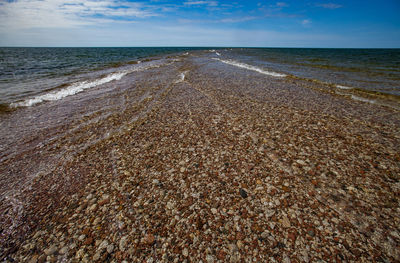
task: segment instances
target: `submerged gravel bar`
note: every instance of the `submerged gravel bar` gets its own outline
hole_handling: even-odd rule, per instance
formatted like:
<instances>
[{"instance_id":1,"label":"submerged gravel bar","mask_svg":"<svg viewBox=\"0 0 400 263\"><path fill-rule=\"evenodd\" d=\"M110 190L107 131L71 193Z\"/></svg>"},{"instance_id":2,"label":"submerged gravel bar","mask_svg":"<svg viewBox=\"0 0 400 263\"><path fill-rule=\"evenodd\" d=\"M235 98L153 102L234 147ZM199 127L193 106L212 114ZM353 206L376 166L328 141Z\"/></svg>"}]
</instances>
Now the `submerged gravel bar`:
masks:
<instances>
[{"instance_id":1,"label":"submerged gravel bar","mask_svg":"<svg viewBox=\"0 0 400 263\"><path fill-rule=\"evenodd\" d=\"M18 208L4 201L1 206L2 240L0 254L5 261L28 262L314 262L400 262L400 210L399 205L400 183L400 112L389 107L352 100L350 96L343 96L320 84L287 77L273 77L215 60L210 52L193 52L188 55L177 56L164 66L130 74L106 86L113 91L102 93L100 88L94 96L81 102L65 100L54 106L58 108L74 104L74 109L58 128L43 129L35 140L42 141L49 134L57 134L54 140L32 146L0 163L0 170L3 174L22 173L46 162L51 166L38 173L27 187L12 196L22 205ZM57 113L44 105L34 110L47 117Z\"/></svg>"}]
</instances>

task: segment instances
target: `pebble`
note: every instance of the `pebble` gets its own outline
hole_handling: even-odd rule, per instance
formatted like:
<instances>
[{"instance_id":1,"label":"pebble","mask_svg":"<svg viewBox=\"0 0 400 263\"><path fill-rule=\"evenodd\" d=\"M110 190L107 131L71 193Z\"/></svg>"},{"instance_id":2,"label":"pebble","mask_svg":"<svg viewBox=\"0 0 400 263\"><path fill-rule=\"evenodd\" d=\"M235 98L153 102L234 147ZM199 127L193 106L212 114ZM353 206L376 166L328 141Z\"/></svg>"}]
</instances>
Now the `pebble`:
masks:
<instances>
[{"instance_id":1,"label":"pebble","mask_svg":"<svg viewBox=\"0 0 400 263\"><path fill-rule=\"evenodd\" d=\"M68 246L64 246L64 247L60 249L59 253L62 254L67 254L69 249Z\"/></svg>"},{"instance_id":2,"label":"pebble","mask_svg":"<svg viewBox=\"0 0 400 263\"><path fill-rule=\"evenodd\" d=\"M283 216L281 220L281 225L282 223L283 227L288 228L291 226L289 219L288 220L287 216Z\"/></svg>"},{"instance_id":3,"label":"pebble","mask_svg":"<svg viewBox=\"0 0 400 263\"><path fill-rule=\"evenodd\" d=\"M145 243L149 245L152 245L154 243L155 239L154 235L150 233L146 235L145 238Z\"/></svg>"},{"instance_id":4,"label":"pebble","mask_svg":"<svg viewBox=\"0 0 400 263\"><path fill-rule=\"evenodd\" d=\"M246 191L247 190L245 190L241 188L240 191L240 193L241 197L246 198L248 197L248 195Z\"/></svg>"},{"instance_id":5,"label":"pebble","mask_svg":"<svg viewBox=\"0 0 400 263\"><path fill-rule=\"evenodd\" d=\"M182 252L182 255L185 257L189 256L188 255L188 249L185 247Z\"/></svg>"},{"instance_id":6,"label":"pebble","mask_svg":"<svg viewBox=\"0 0 400 263\"><path fill-rule=\"evenodd\" d=\"M98 261L100 259L101 255L102 254L98 252L94 254L93 259L94 261Z\"/></svg>"},{"instance_id":7,"label":"pebble","mask_svg":"<svg viewBox=\"0 0 400 263\"><path fill-rule=\"evenodd\" d=\"M242 249L243 248L243 244L241 240L238 240L236 244L238 249Z\"/></svg>"},{"instance_id":8,"label":"pebble","mask_svg":"<svg viewBox=\"0 0 400 263\"><path fill-rule=\"evenodd\" d=\"M125 236L121 238L119 244L119 248L121 251L125 251L128 241L128 237L126 236Z\"/></svg>"},{"instance_id":9,"label":"pebble","mask_svg":"<svg viewBox=\"0 0 400 263\"><path fill-rule=\"evenodd\" d=\"M291 261L289 257L285 255L284 255L282 263L290 263Z\"/></svg>"},{"instance_id":10,"label":"pebble","mask_svg":"<svg viewBox=\"0 0 400 263\"><path fill-rule=\"evenodd\" d=\"M48 256L52 255L57 251L57 247L58 246L54 245L50 247L49 248L44 250L44 253Z\"/></svg>"},{"instance_id":11,"label":"pebble","mask_svg":"<svg viewBox=\"0 0 400 263\"><path fill-rule=\"evenodd\" d=\"M215 260L213 256L211 255L207 255L206 258L207 263L214 263Z\"/></svg>"},{"instance_id":12,"label":"pebble","mask_svg":"<svg viewBox=\"0 0 400 263\"><path fill-rule=\"evenodd\" d=\"M223 74L225 68L222 63L199 57L192 60L200 59L216 70L215 74L206 74L201 65L191 67L190 62L148 71L136 74L126 89L116 81L119 91L111 94L118 102L120 94L124 96L123 112L108 112L107 118L96 116L78 128L77 138L89 146L68 160L62 160L52 175L59 175L42 187L42 179L32 184L32 197L28 197L24 205L43 207L44 211L37 209L42 221L27 239L14 254L17 263L35 259L41 262L92 262L96 261L127 262L278 262L336 261L373 262L377 259L396 263L400 259L396 243L400 237L396 219L400 212L396 202L398 165L400 159L397 148L400 138L392 136L400 130L397 124L385 126L379 123L398 115L383 108L368 108L327 93L320 97L317 92L306 87L314 84L306 82L304 87L297 87L301 81L290 79L276 79L233 68ZM182 67L190 68L185 85L171 87L163 71L178 75ZM129 104L145 93L156 95L151 103L132 108ZM57 252L37 254L38 249L47 248L52 245L62 249ZM214 75L231 76L233 71L236 83L227 78L215 85ZM251 80L255 87L250 90L242 85L247 75L255 76ZM137 122L129 123L136 114L143 115ZM366 115L362 110L375 109L377 113ZM46 190L46 195L38 194L34 187ZM110 137L102 138L104 128L110 132ZM339 111L343 108L347 112L339 113L332 111L332 104ZM60 200L56 207L48 206L57 204L41 200ZM58 149L68 149L74 145L63 145ZM290 88L279 89L280 85L291 85ZM97 140L92 146L90 136ZM315 110L314 107L323 107L322 111ZM167 89L150 91L160 87ZM129 84L129 73L125 78ZM353 114L361 114L354 119Z\"/></svg>"},{"instance_id":13,"label":"pebble","mask_svg":"<svg viewBox=\"0 0 400 263\"><path fill-rule=\"evenodd\" d=\"M110 255L114 250L114 246L115 245L111 244L107 246L107 251Z\"/></svg>"},{"instance_id":14,"label":"pebble","mask_svg":"<svg viewBox=\"0 0 400 263\"><path fill-rule=\"evenodd\" d=\"M94 212L97 208L97 204L94 204L88 209L92 212Z\"/></svg>"}]
</instances>

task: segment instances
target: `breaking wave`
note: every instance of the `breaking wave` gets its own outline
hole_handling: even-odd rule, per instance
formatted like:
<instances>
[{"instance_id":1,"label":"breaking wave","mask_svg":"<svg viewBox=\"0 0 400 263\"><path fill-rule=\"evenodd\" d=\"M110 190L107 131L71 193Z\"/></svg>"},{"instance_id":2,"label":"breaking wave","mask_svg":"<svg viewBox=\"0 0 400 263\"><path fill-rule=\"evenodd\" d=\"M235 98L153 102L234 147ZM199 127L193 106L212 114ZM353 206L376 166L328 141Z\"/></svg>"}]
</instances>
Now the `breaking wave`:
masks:
<instances>
[{"instance_id":1,"label":"breaking wave","mask_svg":"<svg viewBox=\"0 0 400 263\"><path fill-rule=\"evenodd\" d=\"M62 99L62 98L76 94L85 90L96 86L101 85L114 80L119 80L129 72L121 72L117 73L110 74L103 78L92 81L88 81L78 82L67 87L63 89L37 96L33 98L27 99L21 102L13 103L10 105L13 107L27 107L32 106L39 103L47 101L53 101Z\"/></svg>"},{"instance_id":2,"label":"breaking wave","mask_svg":"<svg viewBox=\"0 0 400 263\"><path fill-rule=\"evenodd\" d=\"M285 74L269 71L250 65L232 60L224 60L217 58L213 58L226 64L232 65L237 67L246 69L258 72L262 74L263 74L275 77L286 77L287 75Z\"/></svg>"}]
</instances>

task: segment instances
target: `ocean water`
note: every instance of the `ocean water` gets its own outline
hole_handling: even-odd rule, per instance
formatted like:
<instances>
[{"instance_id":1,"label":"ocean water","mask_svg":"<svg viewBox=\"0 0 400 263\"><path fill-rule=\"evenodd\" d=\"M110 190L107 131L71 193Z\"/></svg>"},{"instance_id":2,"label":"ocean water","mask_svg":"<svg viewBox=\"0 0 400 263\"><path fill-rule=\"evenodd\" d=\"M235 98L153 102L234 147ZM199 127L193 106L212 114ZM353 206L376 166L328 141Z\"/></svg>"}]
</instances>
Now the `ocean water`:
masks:
<instances>
[{"instance_id":1,"label":"ocean water","mask_svg":"<svg viewBox=\"0 0 400 263\"><path fill-rule=\"evenodd\" d=\"M6 107L31 106L44 101L51 100L56 100L121 77L130 70L134 70L142 62L151 59L157 59L172 53L176 53L186 51L195 50L198 48L174 48L165 47L161 48L0 48L0 105ZM65 92L56 93L63 89Z\"/></svg>"},{"instance_id":2,"label":"ocean water","mask_svg":"<svg viewBox=\"0 0 400 263\"><path fill-rule=\"evenodd\" d=\"M233 63L244 63L261 68L265 68L269 70L304 78L317 80L334 85L340 89L351 89L355 88L369 91L373 91L400 96L400 49L329 49L307 48L256 48L254 49L236 49L230 50L225 54Z\"/></svg>"},{"instance_id":3,"label":"ocean water","mask_svg":"<svg viewBox=\"0 0 400 263\"><path fill-rule=\"evenodd\" d=\"M118 80L128 73L137 70L143 69L143 62L155 61L147 63L145 67L156 66L162 58L174 53L183 53L195 50L211 50L206 48L171 48L0 48L0 106L3 110L21 107L31 106L48 101L59 100L83 91L114 80ZM400 96L400 49L321 49L299 48L243 48L227 49L222 48L214 51L216 58L227 64L251 70L255 70L260 73L278 77L293 76L317 80L334 85L339 89L346 90L355 88Z\"/></svg>"}]
</instances>

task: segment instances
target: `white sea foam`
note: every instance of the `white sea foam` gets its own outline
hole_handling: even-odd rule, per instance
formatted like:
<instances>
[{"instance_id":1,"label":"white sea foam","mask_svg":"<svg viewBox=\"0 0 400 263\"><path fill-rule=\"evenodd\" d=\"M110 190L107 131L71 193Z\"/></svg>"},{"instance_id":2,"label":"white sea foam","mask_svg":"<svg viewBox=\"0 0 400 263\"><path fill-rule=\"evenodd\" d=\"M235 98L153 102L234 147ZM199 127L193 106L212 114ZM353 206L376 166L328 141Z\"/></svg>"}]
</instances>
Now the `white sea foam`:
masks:
<instances>
[{"instance_id":1,"label":"white sea foam","mask_svg":"<svg viewBox=\"0 0 400 263\"><path fill-rule=\"evenodd\" d=\"M59 100L65 97L76 94L85 90L96 86L101 85L114 80L119 80L129 72L120 72L118 73L114 73L107 76L103 78L92 81L88 81L78 82L67 87L66 88L41 95L35 97L21 102L10 104L14 107L19 107L24 106L22 107L32 106L39 103L46 101L52 101Z\"/></svg>"},{"instance_id":2,"label":"white sea foam","mask_svg":"<svg viewBox=\"0 0 400 263\"><path fill-rule=\"evenodd\" d=\"M354 89L351 87L339 85L336 85L336 87L340 89L347 90Z\"/></svg>"},{"instance_id":3,"label":"white sea foam","mask_svg":"<svg viewBox=\"0 0 400 263\"><path fill-rule=\"evenodd\" d=\"M351 95L351 98L354 100L363 102L367 102L372 104L376 103L376 101L360 97L353 95Z\"/></svg>"},{"instance_id":4,"label":"white sea foam","mask_svg":"<svg viewBox=\"0 0 400 263\"><path fill-rule=\"evenodd\" d=\"M218 56L221 56L221 54L217 52L214 53Z\"/></svg>"},{"instance_id":5,"label":"white sea foam","mask_svg":"<svg viewBox=\"0 0 400 263\"><path fill-rule=\"evenodd\" d=\"M90 88L110 82L114 80L119 80L127 74L134 72L141 71L153 68L156 68L174 63L176 61L173 61L169 63L157 63L144 66L139 66L132 68L132 69L110 74L102 78L91 81L85 81L79 82L72 84L64 89L58 90L34 97L34 98L27 99L21 102L13 103L12 102L11 107L28 107L40 103L47 101L53 101L62 99L62 98L76 94Z\"/></svg>"},{"instance_id":6,"label":"white sea foam","mask_svg":"<svg viewBox=\"0 0 400 263\"><path fill-rule=\"evenodd\" d=\"M223 60L218 58L214 58L214 59L222 62L227 64L242 68L258 72L262 74L268 75L276 77L286 77L286 74L279 73L275 72L267 71L257 67L243 63L232 60Z\"/></svg>"},{"instance_id":7,"label":"white sea foam","mask_svg":"<svg viewBox=\"0 0 400 263\"><path fill-rule=\"evenodd\" d=\"M185 72L180 73L179 77L181 77L176 81L175 82L175 83L179 83L184 81L185 80L185 76L187 72L188 71L183 71Z\"/></svg>"}]
</instances>

